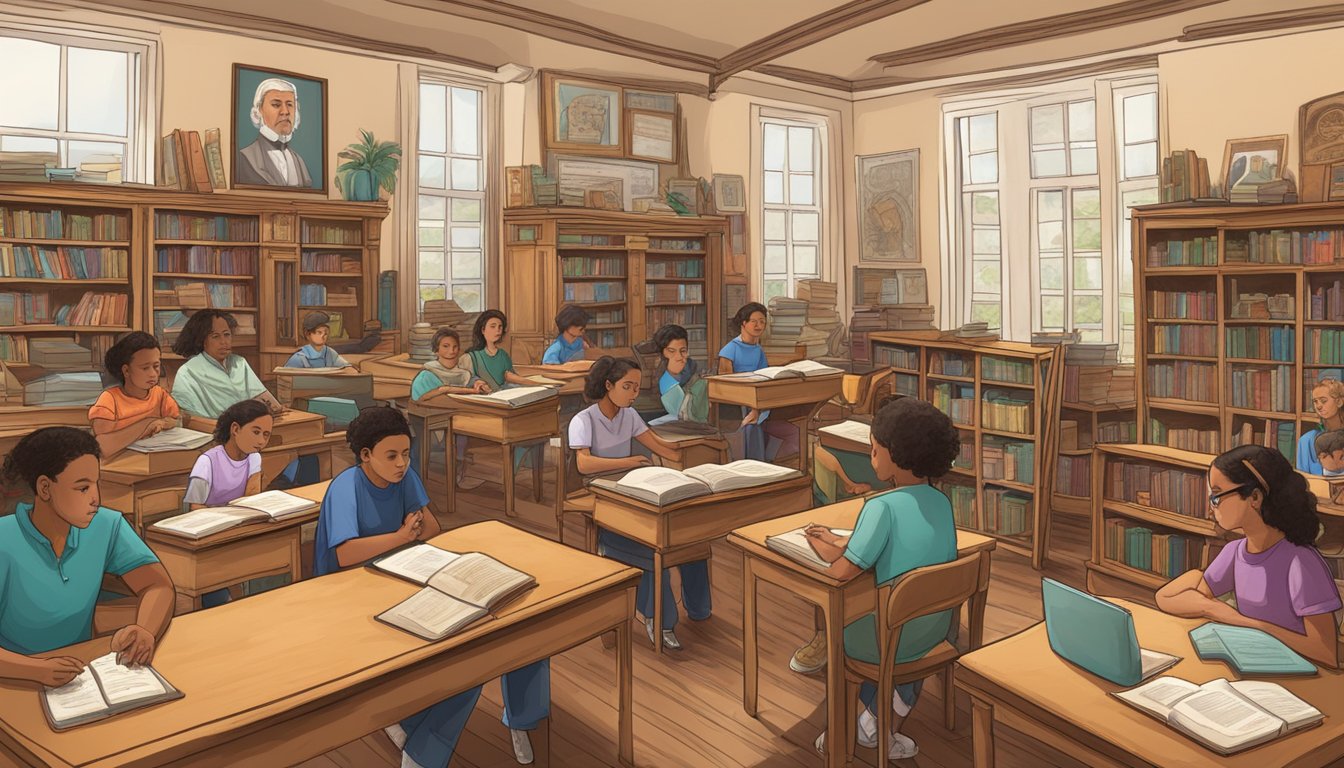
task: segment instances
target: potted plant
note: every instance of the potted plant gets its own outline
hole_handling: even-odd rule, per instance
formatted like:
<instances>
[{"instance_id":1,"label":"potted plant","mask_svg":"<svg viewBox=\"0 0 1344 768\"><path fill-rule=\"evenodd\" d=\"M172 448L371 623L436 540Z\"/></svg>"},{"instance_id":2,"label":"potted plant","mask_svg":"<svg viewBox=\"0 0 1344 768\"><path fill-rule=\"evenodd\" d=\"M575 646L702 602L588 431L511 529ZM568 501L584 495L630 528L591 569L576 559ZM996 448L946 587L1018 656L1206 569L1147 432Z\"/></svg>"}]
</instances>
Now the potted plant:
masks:
<instances>
[{"instance_id":1,"label":"potted plant","mask_svg":"<svg viewBox=\"0 0 1344 768\"><path fill-rule=\"evenodd\" d=\"M346 200L355 201L376 201L379 197L379 189L386 189L389 194L394 193L402 149L395 141L378 142L370 131L361 129L362 141L349 145L338 154L338 158L345 160L337 169L336 184Z\"/></svg>"}]
</instances>

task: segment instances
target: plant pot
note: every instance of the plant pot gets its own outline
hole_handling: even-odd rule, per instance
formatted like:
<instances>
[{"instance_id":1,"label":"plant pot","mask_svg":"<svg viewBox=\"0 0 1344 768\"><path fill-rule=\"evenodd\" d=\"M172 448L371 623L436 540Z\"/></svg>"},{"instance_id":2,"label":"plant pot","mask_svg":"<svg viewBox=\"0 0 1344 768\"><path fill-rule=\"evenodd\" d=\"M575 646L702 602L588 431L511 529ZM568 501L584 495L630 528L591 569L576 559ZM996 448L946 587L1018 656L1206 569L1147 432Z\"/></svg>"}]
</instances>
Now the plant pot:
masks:
<instances>
[{"instance_id":1,"label":"plant pot","mask_svg":"<svg viewBox=\"0 0 1344 768\"><path fill-rule=\"evenodd\" d=\"M364 169L356 169L348 172L345 185L346 199L352 201L376 201L378 197L378 187L371 171Z\"/></svg>"}]
</instances>

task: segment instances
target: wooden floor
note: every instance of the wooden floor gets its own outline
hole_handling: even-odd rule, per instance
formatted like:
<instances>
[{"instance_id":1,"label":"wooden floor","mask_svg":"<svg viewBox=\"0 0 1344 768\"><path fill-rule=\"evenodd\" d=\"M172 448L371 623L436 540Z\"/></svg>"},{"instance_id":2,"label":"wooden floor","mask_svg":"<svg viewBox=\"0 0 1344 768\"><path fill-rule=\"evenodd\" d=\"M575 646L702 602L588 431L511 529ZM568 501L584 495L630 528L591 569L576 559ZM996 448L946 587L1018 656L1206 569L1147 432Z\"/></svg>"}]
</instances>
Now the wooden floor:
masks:
<instances>
[{"instance_id":1,"label":"wooden floor","mask_svg":"<svg viewBox=\"0 0 1344 768\"><path fill-rule=\"evenodd\" d=\"M824 726L824 679L820 675L802 676L787 669L793 650L811 637L813 612L810 605L778 588L763 584L759 595L761 660L759 717L749 717L742 707L741 644L741 558L728 544L715 543L712 571L714 615L702 623L682 620L676 631L686 649L656 657L649 642L636 642L634 651L635 755L638 766L703 768L709 766L809 767L821 764L812 744ZM616 766L615 653L594 640L551 660L551 754L553 766ZM1043 573L1032 570L1027 559L1001 551L995 552L985 631L986 643L1019 631L1042 619L1038 585L1042 574L1081 586L1087 554L1087 520L1056 516L1049 561ZM920 755L895 765L946 768L972 766L968 700L960 695L957 731L950 733L942 727L942 685L932 678L903 730L919 744ZM516 766L506 728L500 723L501 701L498 683L487 684L451 765L474 768ZM399 754L378 728L386 724L369 722L372 734L304 764L301 768L346 768L399 765ZM998 765L1007 768L1080 767L1076 761L1051 753L1000 725L998 733ZM503 516L501 490L494 479L474 491L458 493L459 511L439 517L445 529ZM555 536L553 509L545 499L541 505L531 503L530 471L519 478L519 526L550 538ZM482 478L499 478L496 468L483 461L471 470ZM431 473L430 496L442 498L441 474ZM578 521L571 521L565 541L582 542ZM859 758L875 765L875 750L858 749ZM548 465L543 486L548 495L553 488L553 473ZM647 638L641 622L631 635L638 641Z\"/></svg>"}]
</instances>

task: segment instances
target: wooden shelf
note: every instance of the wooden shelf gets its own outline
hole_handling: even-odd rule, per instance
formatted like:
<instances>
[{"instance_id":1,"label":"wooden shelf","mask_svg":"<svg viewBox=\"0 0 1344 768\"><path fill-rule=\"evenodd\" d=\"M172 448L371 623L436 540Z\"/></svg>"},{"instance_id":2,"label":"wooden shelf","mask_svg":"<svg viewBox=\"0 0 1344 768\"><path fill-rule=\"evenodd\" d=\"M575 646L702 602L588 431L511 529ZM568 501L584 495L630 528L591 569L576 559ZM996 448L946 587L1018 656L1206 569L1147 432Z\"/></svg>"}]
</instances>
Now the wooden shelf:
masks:
<instances>
[{"instance_id":1,"label":"wooden shelf","mask_svg":"<svg viewBox=\"0 0 1344 768\"><path fill-rule=\"evenodd\" d=\"M16 277L0 276L0 283L5 285L22 284L49 285L65 285L69 287L78 287L88 285L102 285L126 287L130 287L130 278L113 278L65 279L37 278Z\"/></svg>"},{"instance_id":2,"label":"wooden shelf","mask_svg":"<svg viewBox=\"0 0 1344 768\"><path fill-rule=\"evenodd\" d=\"M127 326L112 326L108 325L88 326L45 324L27 324L15 326L0 326L0 332L7 333L32 332L69 332L92 333L126 333L133 329Z\"/></svg>"},{"instance_id":3,"label":"wooden shelf","mask_svg":"<svg viewBox=\"0 0 1344 768\"><path fill-rule=\"evenodd\" d=\"M1223 360L1228 363L1247 365L1282 366L1291 366L1296 365L1294 361L1269 360L1252 358L1239 358L1227 357Z\"/></svg>"},{"instance_id":4,"label":"wooden shelf","mask_svg":"<svg viewBox=\"0 0 1344 768\"><path fill-rule=\"evenodd\" d=\"M1161 354L1151 354L1146 357L1151 360L1178 360L1217 363L1219 358L1215 357L1199 356L1176 354L1170 354L1165 353Z\"/></svg>"},{"instance_id":5,"label":"wooden shelf","mask_svg":"<svg viewBox=\"0 0 1344 768\"><path fill-rule=\"evenodd\" d=\"M1097 413L1108 413L1118 411L1131 410L1137 408L1137 403L1133 401L1129 401L1124 403L1095 403L1065 402L1060 405L1063 409Z\"/></svg>"},{"instance_id":6,"label":"wooden shelf","mask_svg":"<svg viewBox=\"0 0 1344 768\"><path fill-rule=\"evenodd\" d=\"M1302 325L1313 327L1326 327L1337 328L1344 325L1344 319L1339 320L1304 320Z\"/></svg>"},{"instance_id":7,"label":"wooden shelf","mask_svg":"<svg viewBox=\"0 0 1344 768\"><path fill-rule=\"evenodd\" d=\"M698 304L688 301L686 302L658 302L652 303L646 302L645 307L653 308L666 307L677 307L698 306Z\"/></svg>"},{"instance_id":8,"label":"wooden shelf","mask_svg":"<svg viewBox=\"0 0 1344 768\"><path fill-rule=\"evenodd\" d=\"M661 257L666 256L677 256L696 257L705 255L705 250L660 249L654 249L650 248L645 250L645 254L650 254L657 255Z\"/></svg>"},{"instance_id":9,"label":"wooden shelf","mask_svg":"<svg viewBox=\"0 0 1344 768\"><path fill-rule=\"evenodd\" d=\"M667 278L644 277L644 282L649 283L701 283L705 282L705 278L701 277Z\"/></svg>"},{"instance_id":10,"label":"wooden shelf","mask_svg":"<svg viewBox=\"0 0 1344 768\"><path fill-rule=\"evenodd\" d=\"M972 377L956 376L934 373L926 373L926 378L931 380L970 384L974 384L976 380ZM914 372L907 369L897 369L905 371L912 373Z\"/></svg>"},{"instance_id":11,"label":"wooden shelf","mask_svg":"<svg viewBox=\"0 0 1344 768\"><path fill-rule=\"evenodd\" d=\"M949 469L949 473L974 479L976 477L976 473L974 469L954 465Z\"/></svg>"},{"instance_id":12,"label":"wooden shelf","mask_svg":"<svg viewBox=\"0 0 1344 768\"><path fill-rule=\"evenodd\" d=\"M1023 389L1033 392L1036 388L1034 384L1027 384L1015 382L1002 381L995 379L986 378L982 376L981 381L982 388L987 387L1003 387Z\"/></svg>"},{"instance_id":13,"label":"wooden shelf","mask_svg":"<svg viewBox=\"0 0 1344 768\"><path fill-rule=\"evenodd\" d=\"M325 278L357 279L362 280L364 276L360 273L326 272L310 272L300 270L299 274L300 278L312 277Z\"/></svg>"},{"instance_id":14,"label":"wooden shelf","mask_svg":"<svg viewBox=\"0 0 1344 768\"><path fill-rule=\"evenodd\" d=\"M997 479L985 477L982 482L986 487L991 485L1032 494L1035 494L1035 486L1016 481L1003 479Z\"/></svg>"},{"instance_id":15,"label":"wooden shelf","mask_svg":"<svg viewBox=\"0 0 1344 768\"><path fill-rule=\"evenodd\" d=\"M1102 507L1104 511L1121 515L1131 519L1140 520L1199 535L1212 536L1216 534L1215 523L1211 520L1196 518L1152 507L1142 506L1135 503L1104 499Z\"/></svg>"},{"instance_id":16,"label":"wooden shelf","mask_svg":"<svg viewBox=\"0 0 1344 768\"><path fill-rule=\"evenodd\" d=\"M248 281L255 281L256 275L229 275L202 273L152 272L152 278L177 278L207 280Z\"/></svg>"},{"instance_id":17,"label":"wooden shelf","mask_svg":"<svg viewBox=\"0 0 1344 768\"><path fill-rule=\"evenodd\" d=\"M1088 448L1086 449L1077 449L1061 450L1058 452L1062 455L1071 456L1090 456L1093 452L1093 448Z\"/></svg>"},{"instance_id":18,"label":"wooden shelf","mask_svg":"<svg viewBox=\"0 0 1344 768\"><path fill-rule=\"evenodd\" d=\"M1143 571L1115 561L1107 559L1099 563L1088 561L1087 567L1107 574L1130 583L1155 591L1166 585L1170 580L1148 571Z\"/></svg>"},{"instance_id":19,"label":"wooden shelf","mask_svg":"<svg viewBox=\"0 0 1344 768\"><path fill-rule=\"evenodd\" d=\"M1258 410L1235 406L1229 406L1227 411L1241 415L1245 415L1278 420L1289 421L1295 420L1295 414L1291 412L1282 412Z\"/></svg>"},{"instance_id":20,"label":"wooden shelf","mask_svg":"<svg viewBox=\"0 0 1344 768\"><path fill-rule=\"evenodd\" d=\"M618 276L562 276L562 281L567 282L608 282L625 281L628 277L624 275Z\"/></svg>"},{"instance_id":21,"label":"wooden shelf","mask_svg":"<svg viewBox=\"0 0 1344 768\"><path fill-rule=\"evenodd\" d=\"M1034 442L1036 439L1034 435L1028 434L1023 434L1007 431L1002 431L985 428L981 428L981 434L1008 438L1025 441Z\"/></svg>"},{"instance_id":22,"label":"wooden shelf","mask_svg":"<svg viewBox=\"0 0 1344 768\"><path fill-rule=\"evenodd\" d=\"M152 246L199 245L226 247L260 247L260 241L236 241L175 239L155 238Z\"/></svg>"},{"instance_id":23,"label":"wooden shelf","mask_svg":"<svg viewBox=\"0 0 1344 768\"><path fill-rule=\"evenodd\" d=\"M1271 318L1267 319L1237 318L1227 318L1222 321L1224 325L1243 326L1273 326L1292 325L1296 323L1296 318L1278 319Z\"/></svg>"},{"instance_id":24,"label":"wooden shelf","mask_svg":"<svg viewBox=\"0 0 1344 768\"><path fill-rule=\"evenodd\" d=\"M0 237L0 243L29 244L37 246L64 246L87 247L112 247L129 248L131 244L127 241L108 241L38 238Z\"/></svg>"},{"instance_id":25,"label":"wooden shelf","mask_svg":"<svg viewBox=\"0 0 1344 768\"><path fill-rule=\"evenodd\" d=\"M306 243L300 243L301 250L364 250L365 244L328 244Z\"/></svg>"},{"instance_id":26,"label":"wooden shelf","mask_svg":"<svg viewBox=\"0 0 1344 768\"><path fill-rule=\"evenodd\" d=\"M1179 266L1145 266L1144 271L1145 275L1150 277L1171 276L1196 276L1207 275L1213 267L1208 265L1198 266L1183 265Z\"/></svg>"},{"instance_id":27,"label":"wooden shelf","mask_svg":"<svg viewBox=\"0 0 1344 768\"><path fill-rule=\"evenodd\" d=\"M1151 318L1146 321L1151 324L1169 324L1192 325L1206 325L1213 326L1218 324L1218 320L1189 319L1181 318Z\"/></svg>"},{"instance_id":28,"label":"wooden shelf","mask_svg":"<svg viewBox=\"0 0 1344 768\"><path fill-rule=\"evenodd\" d=\"M171 305L155 305L151 308L155 311L197 311L203 309L217 309L228 312L256 312L260 310L256 307L186 307Z\"/></svg>"},{"instance_id":29,"label":"wooden shelf","mask_svg":"<svg viewBox=\"0 0 1344 768\"><path fill-rule=\"evenodd\" d=\"M614 323L610 324L590 324L584 327L588 330L600 330L623 329L628 327L628 323L621 323L617 324Z\"/></svg>"},{"instance_id":30,"label":"wooden shelf","mask_svg":"<svg viewBox=\"0 0 1344 768\"><path fill-rule=\"evenodd\" d=\"M1172 398L1156 398L1150 397L1147 402L1150 406L1164 409L1185 411L1202 415L1219 416L1219 407L1217 403L1198 402Z\"/></svg>"},{"instance_id":31,"label":"wooden shelf","mask_svg":"<svg viewBox=\"0 0 1344 768\"><path fill-rule=\"evenodd\" d=\"M585 250L608 251L627 251L631 249L625 245L588 245L580 244L566 243L556 245L556 250Z\"/></svg>"}]
</instances>

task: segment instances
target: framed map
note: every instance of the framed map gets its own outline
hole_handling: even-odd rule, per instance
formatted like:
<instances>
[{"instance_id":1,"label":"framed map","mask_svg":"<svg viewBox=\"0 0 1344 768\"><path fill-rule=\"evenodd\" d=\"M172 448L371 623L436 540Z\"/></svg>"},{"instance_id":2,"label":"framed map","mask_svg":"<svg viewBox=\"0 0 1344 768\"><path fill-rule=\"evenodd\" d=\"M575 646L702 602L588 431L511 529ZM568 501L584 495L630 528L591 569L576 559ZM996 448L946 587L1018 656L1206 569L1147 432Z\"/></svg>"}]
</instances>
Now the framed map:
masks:
<instances>
[{"instance_id":1,"label":"framed map","mask_svg":"<svg viewBox=\"0 0 1344 768\"><path fill-rule=\"evenodd\" d=\"M856 157L860 240L859 262L920 262L918 206L919 149Z\"/></svg>"}]
</instances>

